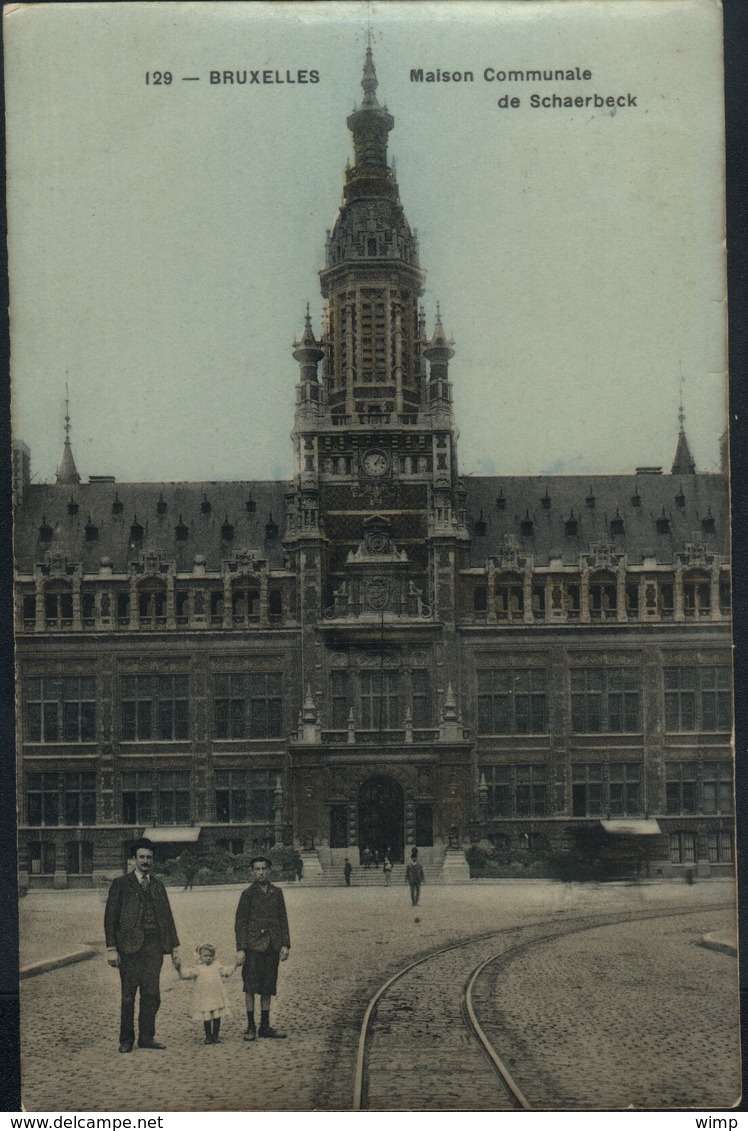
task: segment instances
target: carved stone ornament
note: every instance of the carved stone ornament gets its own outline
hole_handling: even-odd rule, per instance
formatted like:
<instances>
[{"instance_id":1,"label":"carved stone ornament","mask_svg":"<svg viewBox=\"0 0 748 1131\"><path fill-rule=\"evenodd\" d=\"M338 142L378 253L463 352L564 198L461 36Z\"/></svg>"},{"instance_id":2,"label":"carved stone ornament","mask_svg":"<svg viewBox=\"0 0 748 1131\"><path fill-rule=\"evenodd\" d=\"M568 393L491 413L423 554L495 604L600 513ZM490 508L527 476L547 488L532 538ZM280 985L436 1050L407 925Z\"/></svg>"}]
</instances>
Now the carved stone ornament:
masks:
<instances>
[{"instance_id":1,"label":"carved stone ornament","mask_svg":"<svg viewBox=\"0 0 748 1131\"><path fill-rule=\"evenodd\" d=\"M677 555L677 560L680 565L693 567L700 566L709 569L718 561L718 555L708 550L704 544L699 542L687 543L683 552Z\"/></svg>"},{"instance_id":2,"label":"carved stone ornament","mask_svg":"<svg viewBox=\"0 0 748 1131\"><path fill-rule=\"evenodd\" d=\"M367 580L365 585L366 601L368 607L376 611L381 611L388 607L390 600L390 584L388 580L382 577L376 577Z\"/></svg>"},{"instance_id":3,"label":"carved stone ornament","mask_svg":"<svg viewBox=\"0 0 748 1131\"><path fill-rule=\"evenodd\" d=\"M623 562L624 556L620 551L616 551L611 543L601 541L597 543L591 543L589 553L580 554L580 568L608 568L614 570Z\"/></svg>"},{"instance_id":4,"label":"carved stone ornament","mask_svg":"<svg viewBox=\"0 0 748 1131\"><path fill-rule=\"evenodd\" d=\"M382 529L374 529L367 532L365 540L366 548L369 553L375 555L379 555L387 553L389 549L389 538L387 532Z\"/></svg>"}]
</instances>

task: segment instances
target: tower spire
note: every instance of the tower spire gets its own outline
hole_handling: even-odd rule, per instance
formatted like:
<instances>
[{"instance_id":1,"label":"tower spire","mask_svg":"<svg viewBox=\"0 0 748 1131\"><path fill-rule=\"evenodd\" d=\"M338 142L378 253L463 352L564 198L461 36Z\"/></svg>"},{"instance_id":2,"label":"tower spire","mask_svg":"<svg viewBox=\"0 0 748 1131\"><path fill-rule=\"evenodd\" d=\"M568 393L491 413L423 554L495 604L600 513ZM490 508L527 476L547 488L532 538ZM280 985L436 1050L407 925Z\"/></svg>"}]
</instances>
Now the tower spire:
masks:
<instances>
[{"instance_id":1,"label":"tower spire","mask_svg":"<svg viewBox=\"0 0 748 1131\"><path fill-rule=\"evenodd\" d=\"M394 126L394 119L385 108L379 104L376 94L378 83L370 42L367 47L361 83L364 93L364 97L361 106L356 108L346 121L353 136L355 167L372 166L387 169L387 136Z\"/></svg>"},{"instance_id":2,"label":"tower spire","mask_svg":"<svg viewBox=\"0 0 748 1131\"><path fill-rule=\"evenodd\" d=\"M73 455L70 439L69 393L67 382L65 388L65 437L62 457L56 473L56 479L58 483L70 484L79 483L80 478Z\"/></svg>"},{"instance_id":3,"label":"tower spire","mask_svg":"<svg viewBox=\"0 0 748 1131\"><path fill-rule=\"evenodd\" d=\"M692 457L684 429L685 413L683 403L683 380L681 375L680 381L679 422L679 431L676 452L671 471L672 475L688 475L695 474L695 463Z\"/></svg>"}]
</instances>

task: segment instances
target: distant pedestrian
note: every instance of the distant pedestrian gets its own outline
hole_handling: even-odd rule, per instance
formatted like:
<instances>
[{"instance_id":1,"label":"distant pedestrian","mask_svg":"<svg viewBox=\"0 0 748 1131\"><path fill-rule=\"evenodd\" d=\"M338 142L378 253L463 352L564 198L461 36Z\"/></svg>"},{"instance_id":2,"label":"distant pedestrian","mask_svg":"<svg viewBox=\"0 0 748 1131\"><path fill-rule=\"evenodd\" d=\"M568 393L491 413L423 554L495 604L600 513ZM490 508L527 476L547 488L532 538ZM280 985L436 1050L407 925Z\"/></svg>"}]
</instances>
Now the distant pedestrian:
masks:
<instances>
[{"instance_id":1,"label":"distant pedestrian","mask_svg":"<svg viewBox=\"0 0 748 1131\"><path fill-rule=\"evenodd\" d=\"M132 845L135 868L112 882L107 901L104 922L108 964L119 969L121 985L121 1005L119 1047L121 1053L131 1053L135 1042L134 1019L136 993L140 992L138 1048L161 1050L166 1046L155 1040L155 1018L160 1005L160 976L164 954L170 954L174 965L178 968L178 939L166 889L152 873L153 859L153 846L150 840L140 839Z\"/></svg>"},{"instance_id":2,"label":"distant pedestrian","mask_svg":"<svg viewBox=\"0 0 748 1131\"><path fill-rule=\"evenodd\" d=\"M352 866L348 858L346 856L344 864L344 874L345 882L346 886L350 886L351 882Z\"/></svg>"},{"instance_id":3,"label":"distant pedestrian","mask_svg":"<svg viewBox=\"0 0 748 1131\"><path fill-rule=\"evenodd\" d=\"M194 980L193 1019L203 1021L205 1037L204 1041L205 1045L220 1043L219 1035L222 1017L230 1015L229 1003L222 982L233 974L236 966L222 966L216 963L216 948L211 944L206 943L197 947L198 966L191 968L178 967L180 978L187 980Z\"/></svg>"},{"instance_id":4,"label":"distant pedestrian","mask_svg":"<svg viewBox=\"0 0 748 1131\"><path fill-rule=\"evenodd\" d=\"M187 849L180 859L185 879L184 891L192 890L195 877L198 870L198 865L191 851Z\"/></svg>"},{"instance_id":5,"label":"distant pedestrian","mask_svg":"<svg viewBox=\"0 0 748 1131\"><path fill-rule=\"evenodd\" d=\"M392 868L392 864L388 856L385 855L383 863L383 871L385 879L385 883L388 887L390 884L390 880Z\"/></svg>"},{"instance_id":6,"label":"distant pedestrian","mask_svg":"<svg viewBox=\"0 0 748 1131\"><path fill-rule=\"evenodd\" d=\"M277 978L279 963L288 959L290 947L289 929L283 892L268 881L272 863L267 857L261 856L250 860L253 876L253 883L242 892L236 914L235 925L237 952L237 964L243 964L243 979L248 1025L244 1037L245 1041L253 1041L257 1038L283 1038L287 1035L271 1027L269 1020L271 997L276 994ZM255 1028L254 1009L255 994L261 998L261 1017L259 1031Z\"/></svg>"},{"instance_id":7,"label":"distant pedestrian","mask_svg":"<svg viewBox=\"0 0 748 1131\"><path fill-rule=\"evenodd\" d=\"M363 866L365 870L370 870L371 866L372 859L372 855L371 851L368 846L364 848L362 855L362 860Z\"/></svg>"},{"instance_id":8,"label":"distant pedestrian","mask_svg":"<svg viewBox=\"0 0 748 1131\"><path fill-rule=\"evenodd\" d=\"M413 906L417 905L419 901L421 884L424 882L424 873L423 868L419 862L417 849L413 848L411 855L411 859L406 868L405 873L405 877L410 887L411 901Z\"/></svg>"}]
</instances>

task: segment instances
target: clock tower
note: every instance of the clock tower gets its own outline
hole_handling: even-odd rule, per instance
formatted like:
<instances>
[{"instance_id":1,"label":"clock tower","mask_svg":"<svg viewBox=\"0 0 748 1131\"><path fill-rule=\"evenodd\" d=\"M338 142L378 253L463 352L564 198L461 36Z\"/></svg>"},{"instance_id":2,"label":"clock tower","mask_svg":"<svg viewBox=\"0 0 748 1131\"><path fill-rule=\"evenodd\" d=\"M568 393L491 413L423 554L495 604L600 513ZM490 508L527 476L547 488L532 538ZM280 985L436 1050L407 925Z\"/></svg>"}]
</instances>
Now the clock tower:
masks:
<instances>
[{"instance_id":1,"label":"clock tower","mask_svg":"<svg viewBox=\"0 0 748 1131\"><path fill-rule=\"evenodd\" d=\"M395 119L377 99L377 80L370 46L366 53L362 83L364 98L346 121L353 137L354 163L346 168L342 203L332 231L328 232L320 280L325 309L323 333L315 339L308 311L304 331L292 354L300 365L294 432L294 484L289 496L289 547L313 536L321 574L313 587L318 608L305 610L313 619L334 607L334 592L345 579L345 562L363 540L365 523L375 515L387 520L393 544L408 557L413 581L436 614L452 614L453 586L438 576L445 556L436 553L434 540L466 541L458 479L456 441L448 367L454 351L437 314L435 330L427 337L425 317L418 305L426 275L420 265L417 239L404 214L394 170L388 163L387 140Z\"/></svg>"}]
</instances>

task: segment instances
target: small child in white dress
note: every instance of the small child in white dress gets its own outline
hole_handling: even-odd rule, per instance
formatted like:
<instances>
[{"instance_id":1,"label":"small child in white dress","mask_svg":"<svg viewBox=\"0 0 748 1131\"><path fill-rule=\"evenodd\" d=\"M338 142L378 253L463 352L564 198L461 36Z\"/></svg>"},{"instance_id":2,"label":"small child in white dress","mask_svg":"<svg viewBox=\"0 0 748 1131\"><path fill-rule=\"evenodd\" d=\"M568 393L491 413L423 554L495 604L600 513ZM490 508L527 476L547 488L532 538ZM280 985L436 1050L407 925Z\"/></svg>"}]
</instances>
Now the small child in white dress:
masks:
<instances>
[{"instance_id":1,"label":"small child in white dress","mask_svg":"<svg viewBox=\"0 0 748 1131\"><path fill-rule=\"evenodd\" d=\"M196 948L199 964L193 968L179 968L179 975L183 980L195 980L192 1020L203 1020L205 1035L205 1045L220 1043L219 1035L222 1017L230 1014L229 1004L222 982L233 974L235 966L227 967L216 963L216 948L211 944L202 944Z\"/></svg>"}]
</instances>

